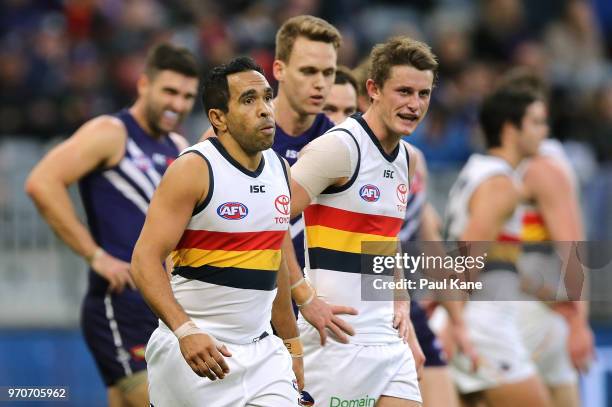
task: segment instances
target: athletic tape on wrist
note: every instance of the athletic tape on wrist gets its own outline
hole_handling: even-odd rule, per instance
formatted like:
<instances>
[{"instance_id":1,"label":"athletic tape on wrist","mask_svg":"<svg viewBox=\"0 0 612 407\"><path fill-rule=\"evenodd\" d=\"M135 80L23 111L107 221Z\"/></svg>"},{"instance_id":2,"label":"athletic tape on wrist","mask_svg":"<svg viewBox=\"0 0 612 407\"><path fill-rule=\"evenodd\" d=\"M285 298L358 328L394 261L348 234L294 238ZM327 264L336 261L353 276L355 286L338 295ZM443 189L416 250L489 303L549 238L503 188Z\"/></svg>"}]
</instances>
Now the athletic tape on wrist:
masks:
<instances>
[{"instance_id":1,"label":"athletic tape on wrist","mask_svg":"<svg viewBox=\"0 0 612 407\"><path fill-rule=\"evenodd\" d=\"M174 334L179 340L187 336L195 334L200 334L204 332L199 328L197 326L192 320L188 321L183 324L173 332Z\"/></svg>"},{"instance_id":2,"label":"athletic tape on wrist","mask_svg":"<svg viewBox=\"0 0 612 407\"><path fill-rule=\"evenodd\" d=\"M316 295L315 289L311 287L311 293L308 299L302 303L301 304L296 302L297 307L300 308L305 306L311 303L314 299Z\"/></svg>"},{"instance_id":3,"label":"athletic tape on wrist","mask_svg":"<svg viewBox=\"0 0 612 407\"><path fill-rule=\"evenodd\" d=\"M86 260L89 265L90 265L105 252L101 247L97 247L97 248L94 252L94 253L89 256L86 257Z\"/></svg>"},{"instance_id":4,"label":"athletic tape on wrist","mask_svg":"<svg viewBox=\"0 0 612 407\"><path fill-rule=\"evenodd\" d=\"M303 347L301 341L299 337L293 337L295 338L283 339L283 342L292 357L295 358L302 357L303 355Z\"/></svg>"}]
</instances>

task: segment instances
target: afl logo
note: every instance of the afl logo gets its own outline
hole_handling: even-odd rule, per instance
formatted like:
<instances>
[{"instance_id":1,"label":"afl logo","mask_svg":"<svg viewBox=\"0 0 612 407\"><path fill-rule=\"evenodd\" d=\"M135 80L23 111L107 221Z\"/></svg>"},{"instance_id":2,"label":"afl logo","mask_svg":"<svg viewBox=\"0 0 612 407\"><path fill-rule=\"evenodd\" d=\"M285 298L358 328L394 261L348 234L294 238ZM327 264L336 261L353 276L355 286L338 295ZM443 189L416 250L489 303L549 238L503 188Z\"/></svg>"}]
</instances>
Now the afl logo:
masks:
<instances>
[{"instance_id":1,"label":"afl logo","mask_svg":"<svg viewBox=\"0 0 612 407\"><path fill-rule=\"evenodd\" d=\"M284 195L279 195L275 200L274 202L276 210L283 215L289 215L290 213L290 198L286 195L282 194Z\"/></svg>"},{"instance_id":2,"label":"afl logo","mask_svg":"<svg viewBox=\"0 0 612 407\"><path fill-rule=\"evenodd\" d=\"M367 185L362 186L359 192L360 197L367 202L373 202L378 201L380 197L380 193L379 188L374 185L370 184L365 184Z\"/></svg>"},{"instance_id":3,"label":"afl logo","mask_svg":"<svg viewBox=\"0 0 612 407\"><path fill-rule=\"evenodd\" d=\"M248 214L248 208L243 204L239 202L227 202L217 207L217 214L221 217L228 220L239 220L245 218Z\"/></svg>"},{"instance_id":4,"label":"afl logo","mask_svg":"<svg viewBox=\"0 0 612 407\"><path fill-rule=\"evenodd\" d=\"M396 190L397 196L400 202L400 203L405 204L407 203L407 199L408 187L404 184L399 184Z\"/></svg>"}]
</instances>

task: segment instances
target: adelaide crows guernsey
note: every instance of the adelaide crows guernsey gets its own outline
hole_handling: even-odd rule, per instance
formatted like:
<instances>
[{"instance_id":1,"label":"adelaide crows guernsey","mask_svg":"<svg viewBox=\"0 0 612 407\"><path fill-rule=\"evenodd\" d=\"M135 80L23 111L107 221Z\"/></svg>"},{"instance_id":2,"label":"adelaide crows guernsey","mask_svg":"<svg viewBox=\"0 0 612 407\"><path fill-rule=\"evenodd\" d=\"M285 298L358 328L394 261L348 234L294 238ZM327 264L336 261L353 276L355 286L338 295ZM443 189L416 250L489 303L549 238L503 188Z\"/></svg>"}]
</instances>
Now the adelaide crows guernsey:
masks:
<instances>
[{"instance_id":1,"label":"adelaide crows guernsey","mask_svg":"<svg viewBox=\"0 0 612 407\"><path fill-rule=\"evenodd\" d=\"M272 147L278 154L286 159L291 166L296 162L299 152L310 142L326 132L334 126L324 113L318 113L311 127L301 134L297 136L292 136L286 133L281 127L277 125L274 142ZM291 221L291 225L290 230L293 241L297 259L301 267L304 268L304 223L301 215Z\"/></svg>"},{"instance_id":2,"label":"adelaide crows guernsey","mask_svg":"<svg viewBox=\"0 0 612 407\"><path fill-rule=\"evenodd\" d=\"M266 331L270 331L271 309L276 292L277 272L281 262L281 243L289 225L290 202L287 172L281 158L271 149L264 151L258 168L254 172L246 169L231 157L217 138L210 138L186 150L183 154L192 153L200 155L207 165L210 173L210 184L208 194L204 202L195 209L183 235L172 254L174 267L171 285L177 301L200 328L220 339L232 343L249 343Z\"/></svg>"},{"instance_id":3,"label":"adelaide crows guernsey","mask_svg":"<svg viewBox=\"0 0 612 407\"><path fill-rule=\"evenodd\" d=\"M351 343L360 344L391 343L399 340L397 332L392 326L393 300L369 301L362 300L362 272L369 273L361 267L362 242L397 242L398 234L404 218L409 187L408 172L408 152L402 142L391 155L385 153L379 141L361 116L355 115L327 133L338 137L356 159L350 161L357 163L352 177L345 186L328 188L315 198L310 206L304 211L306 248L306 267L307 273L320 298L332 304L340 304L356 308L360 314L343 316L346 321L354 327L356 335L351 338Z\"/></svg>"}]
</instances>

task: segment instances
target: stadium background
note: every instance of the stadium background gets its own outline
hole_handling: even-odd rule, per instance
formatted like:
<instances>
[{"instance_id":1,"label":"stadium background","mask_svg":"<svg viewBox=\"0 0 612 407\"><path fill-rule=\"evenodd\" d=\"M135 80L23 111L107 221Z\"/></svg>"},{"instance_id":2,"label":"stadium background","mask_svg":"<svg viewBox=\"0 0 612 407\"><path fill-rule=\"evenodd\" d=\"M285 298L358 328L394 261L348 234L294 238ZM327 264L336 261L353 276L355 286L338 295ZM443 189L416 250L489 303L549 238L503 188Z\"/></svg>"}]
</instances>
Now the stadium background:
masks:
<instances>
[{"instance_id":1,"label":"stadium background","mask_svg":"<svg viewBox=\"0 0 612 407\"><path fill-rule=\"evenodd\" d=\"M429 42L441 61L440 80L434 92L428 117L410 140L423 149L430 165L430 195L439 212L443 210L448 190L469 154L481 148L476 127L477 105L499 74L512 66L528 66L547 78L551 87L551 135L562 140L579 176L584 216L589 240L607 241L601 254L604 259L612 253L612 2L608 0L416 0L408 1L226 0L222 2L193 0L4 0L0 8L0 386L70 386L71 405L104 405L104 389L78 330L80 304L86 281L85 264L57 240L23 192L23 181L34 164L47 150L89 118L129 105L134 96L134 85L148 46L161 39L176 42L194 50L207 68L239 54L250 54L265 68L270 81L275 32L283 21L296 14L313 14L327 19L341 30L344 40L338 62L354 68L374 44L393 34L408 34ZM612 406L612 274L609 266L593 273L592 321L597 335L598 360L583 381L585 407ZM207 125L200 103L181 130L193 143Z\"/></svg>"}]
</instances>

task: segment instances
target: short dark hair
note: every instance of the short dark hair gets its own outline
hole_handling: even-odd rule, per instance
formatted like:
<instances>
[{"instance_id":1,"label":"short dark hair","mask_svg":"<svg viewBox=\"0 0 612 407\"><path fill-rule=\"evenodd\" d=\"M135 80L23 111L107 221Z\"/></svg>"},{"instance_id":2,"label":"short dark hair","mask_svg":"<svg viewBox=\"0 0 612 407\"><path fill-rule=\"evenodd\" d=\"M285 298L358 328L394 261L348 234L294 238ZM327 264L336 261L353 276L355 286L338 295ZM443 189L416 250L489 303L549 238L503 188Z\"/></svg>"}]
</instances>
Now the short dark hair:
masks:
<instances>
[{"instance_id":1,"label":"short dark hair","mask_svg":"<svg viewBox=\"0 0 612 407\"><path fill-rule=\"evenodd\" d=\"M480 123L485 137L486 147L491 148L501 146L501 132L505 123L509 123L520 129L523 118L529 105L536 101L541 100L541 96L533 90L525 87L515 88L501 87L488 96L483 102L479 116Z\"/></svg>"},{"instance_id":2,"label":"short dark hair","mask_svg":"<svg viewBox=\"0 0 612 407\"><path fill-rule=\"evenodd\" d=\"M388 39L385 43L377 44L372 50L370 54L369 76L379 87L383 87L385 82L390 76L391 68L395 66L406 65L411 66L421 71L432 71L435 83L437 78L438 62L430 47L426 44L406 36L399 36Z\"/></svg>"},{"instance_id":3,"label":"short dark hair","mask_svg":"<svg viewBox=\"0 0 612 407\"><path fill-rule=\"evenodd\" d=\"M243 56L232 59L230 62L212 68L205 77L202 89L202 100L206 113L211 109L219 109L226 113L228 112L229 92L229 87L227 77L232 74L249 71L255 71L263 74L263 69L252 59L248 57Z\"/></svg>"},{"instance_id":4,"label":"short dark hair","mask_svg":"<svg viewBox=\"0 0 612 407\"><path fill-rule=\"evenodd\" d=\"M166 43L162 43L153 47L149 52L146 61L145 72L150 78L154 78L160 71L165 70L174 71L189 77L199 77L200 73L195 56L192 52L185 48Z\"/></svg>"},{"instance_id":5,"label":"short dark hair","mask_svg":"<svg viewBox=\"0 0 612 407\"><path fill-rule=\"evenodd\" d=\"M345 66L338 66L336 72L334 84L338 85L349 84L355 89L356 95L358 92L358 88L357 81L355 77L349 69Z\"/></svg>"},{"instance_id":6,"label":"short dark hair","mask_svg":"<svg viewBox=\"0 0 612 407\"><path fill-rule=\"evenodd\" d=\"M506 72L499 81L498 86L499 89L504 88L516 88L514 89L525 88L537 93L544 100L548 102L550 92L549 88L543 78L534 71L528 68L522 67L517 67Z\"/></svg>"}]
</instances>

